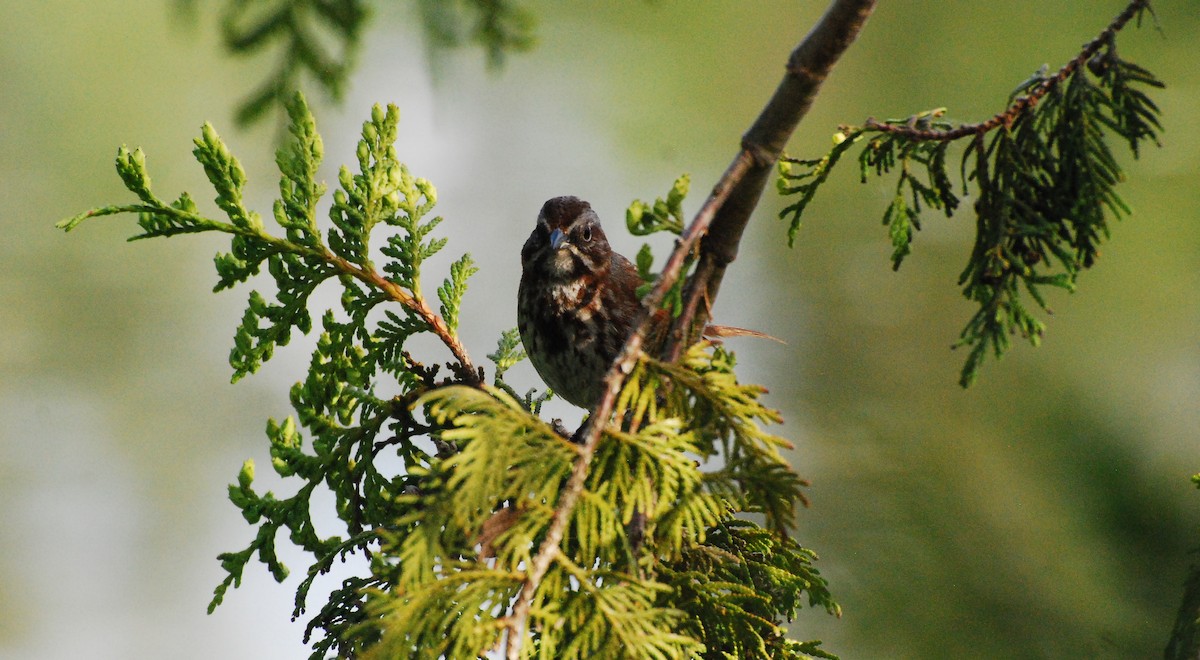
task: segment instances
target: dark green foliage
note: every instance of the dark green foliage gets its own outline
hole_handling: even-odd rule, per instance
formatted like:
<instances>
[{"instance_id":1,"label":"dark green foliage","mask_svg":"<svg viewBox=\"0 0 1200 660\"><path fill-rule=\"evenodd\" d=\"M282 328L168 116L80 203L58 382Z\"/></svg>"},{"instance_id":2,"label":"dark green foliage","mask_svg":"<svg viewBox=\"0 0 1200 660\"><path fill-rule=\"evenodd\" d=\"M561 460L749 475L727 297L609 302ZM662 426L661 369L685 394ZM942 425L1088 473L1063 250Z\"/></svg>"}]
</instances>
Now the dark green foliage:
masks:
<instances>
[{"instance_id":1,"label":"dark green foliage","mask_svg":"<svg viewBox=\"0 0 1200 660\"><path fill-rule=\"evenodd\" d=\"M534 15L514 0L419 0L418 4L426 31L426 37L431 47L437 49L460 47L466 42L483 47L490 67L502 66L506 54L529 50L534 44L533 30L535 25Z\"/></svg>"},{"instance_id":2,"label":"dark green foliage","mask_svg":"<svg viewBox=\"0 0 1200 660\"><path fill-rule=\"evenodd\" d=\"M933 141L911 141L894 135L882 134L869 141L860 155L861 178L865 182L872 170L876 176L882 176L900 165L894 197L884 213L883 224L889 227L889 234L894 250L892 255L893 269L898 269L905 256L911 252L910 245L915 231L920 229L920 216L923 206L943 210L947 217L951 217L959 202L946 170L946 153L949 142ZM930 121L945 112L939 109L918 115L910 124L923 128L942 125ZM923 181L918 170L925 170L927 179ZM860 132L847 141L857 141Z\"/></svg>"},{"instance_id":3,"label":"dark green foliage","mask_svg":"<svg viewBox=\"0 0 1200 660\"><path fill-rule=\"evenodd\" d=\"M228 0L221 19L222 36L227 50L238 55L252 55L274 46L277 64L262 84L243 101L236 111L237 123L247 125L263 119L273 107L280 107L311 78L334 101L342 98L354 67L360 39L371 17L370 4L365 0ZM429 45L434 48L449 48L471 43L484 49L489 66L499 67L508 53L526 51L533 46L534 16L515 1L508 0L420 0L417 5Z\"/></svg>"},{"instance_id":4,"label":"dark green foliage","mask_svg":"<svg viewBox=\"0 0 1200 660\"><path fill-rule=\"evenodd\" d=\"M260 51L272 43L280 44L276 68L266 81L241 104L237 111L237 123L249 124L265 116L272 107L282 106L300 87L303 74L311 76L334 100L342 97L361 34L369 14L365 0L229 0L222 16L222 33L226 47L235 54L248 54ZM324 45L332 40L339 48L331 54Z\"/></svg>"},{"instance_id":5,"label":"dark green foliage","mask_svg":"<svg viewBox=\"0 0 1200 660\"><path fill-rule=\"evenodd\" d=\"M733 354L708 344L694 345L677 365L642 358L628 379L572 507L561 502L564 485L579 466L580 447L536 416L547 394L518 395L502 376L525 356L516 330L504 331L493 354L493 386L471 362L455 334L468 279L477 270L467 255L453 262L437 293L439 312L432 310L422 290L422 263L446 245L434 236L436 192L431 183L411 175L394 153L398 111L377 106L363 128L355 169L341 168L326 230L314 211L326 189L315 177L324 150L307 107L299 95L289 105L291 141L279 150L280 194L272 213L283 235L272 234L242 200L247 176L210 126L205 126L194 150L216 192L216 205L229 221L205 218L186 193L168 205L153 194L141 151L119 150L116 169L139 202L93 210L59 223L66 230L93 216L137 213L141 239L208 231L230 234L231 249L215 258L219 292L267 268L275 293L252 292L231 356L235 379L256 370L296 330L310 332L312 291L331 280L341 289L340 308L320 312L320 331L305 377L291 388L292 416L266 423L271 466L294 492L286 497L255 489L255 462L246 461L229 491L230 499L256 531L248 547L218 556L228 576L216 588L209 610L219 605L255 555L280 582L289 574L276 553L280 534L308 555L309 565L297 587L294 618L306 615L314 582L337 563L353 561L354 573L335 588L306 625L314 656L475 657L505 640L509 612L556 511L568 512L560 547L534 593L522 657L570 658L827 657L815 643L788 642L781 627L804 601L837 613L824 582L812 567L813 554L785 536L804 483L779 454L788 443L761 428L780 419L758 399L765 390L736 381ZM681 177L667 198L646 209L647 228L666 231L680 224L687 179ZM408 338L425 332L437 337L451 357L447 374L414 358L407 349ZM339 523L324 536L314 527L312 506L321 499L330 499ZM746 514L765 519L765 527L739 517ZM638 262L649 277L648 254Z\"/></svg>"},{"instance_id":6,"label":"dark green foliage","mask_svg":"<svg viewBox=\"0 0 1200 660\"><path fill-rule=\"evenodd\" d=\"M787 234L789 247L793 247L800 228L803 213L821 185L826 182L833 169L844 153L854 146L860 134L856 131L849 139L845 133L839 132L834 137L835 146L827 155L818 159L799 159L784 157L779 162L780 176L777 180L777 191L784 196L799 195L798 199L779 213L781 218L791 217Z\"/></svg>"},{"instance_id":7,"label":"dark green foliage","mask_svg":"<svg viewBox=\"0 0 1200 660\"><path fill-rule=\"evenodd\" d=\"M816 555L787 538L781 540L758 527L741 520L729 520L710 529L705 543L685 549L679 561L663 563L662 571L665 582L672 587L676 605L692 615L687 619L691 634L705 643L704 658L738 658L767 657L774 658L835 657L819 649L819 643L788 641L778 619L789 619L800 606L803 595L807 593L810 606L826 608L830 613L840 614L840 609L832 600L823 580L810 565Z\"/></svg>"},{"instance_id":8,"label":"dark green foliage","mask_svg":"<svg viewBox=\"0 0 1200 660\"><path fill-rule=\"evenodd\" d=\"M1007 111L981 124L956 126L941 120L942 110L924 112L904 120L868 121L864 127L843 127L830 154L815 160L783 159L779 184L780 193L800 197L780 214L789 220L789 242L794 240L804 209L839 158L855 144L863 145L859 157L862 181L896 173L895 193L883 216L893 246L892 263L896 269L908 255L924 209L933 208L951 216L960 203L959 195L973 194L976 219L975 245L959 280L964 296L979 306L955 344L969 349L959 382L965 387L975 380L986 354L1003 355L1015 334L1037 345L1045 328L1021 295L1026 292L1037 306L1048 311L1044 286L1073 290L1078 275L1098 259L1101 243L1109 237L1109 221L1129 214L1129 208L1114 189L1124 176L1108 142L1114 137L1127 143L1136 158L1142 141L1157 141L1158 108L1142 89L1163 87L1150 72L1118 57L1114 36L1126 20L1146 9L1145 3L1133 5L1066 67L1049 76L1044 68L1017 88ZM956 193L950 173L948 147L957 140L968 141L961 157L961 193Z\"/></svg>"},{"instance_id":9,"label":"dark green foliage","mask_svg":"<svg viewBox=\"0 0 1200 660\"><path fill-rule=\"evenodd\" d=\"M1109 237L1108 221L1129 214L1129 208L1114 190L1124 176L1106 141L1110 133L1129 142L1136 156L1139 141L1155 138L1157 108L1139 91L1126 87L1133 82L1158 87L1162 84L1148 75L1133 79L1107 75L1096 80L1082 67L1061 84L1053 86L1034 111L1020 114L1008 129L995 131L989 143L981 138L971 141L964 157L978 190L976 240L972 255L959 280L965 296L981 306L962 332L959 344L971 347L961 380L965 387L974 379L988 348L998 357L1008 348L1011 334L1020 334L1036 346L1045 326L1027 310L1019 294L1023 288L1042 309L1048 309L1040 287L1047 285L1073 291L1080 270L1091 267L1099 255L1099 244ZM1116 60L1115 48L1110 44L1101 55L1116 69L1137 68ZM1136 111L1115 104L1116 99L1140 99Z\"/></svg>"}]
</instances>

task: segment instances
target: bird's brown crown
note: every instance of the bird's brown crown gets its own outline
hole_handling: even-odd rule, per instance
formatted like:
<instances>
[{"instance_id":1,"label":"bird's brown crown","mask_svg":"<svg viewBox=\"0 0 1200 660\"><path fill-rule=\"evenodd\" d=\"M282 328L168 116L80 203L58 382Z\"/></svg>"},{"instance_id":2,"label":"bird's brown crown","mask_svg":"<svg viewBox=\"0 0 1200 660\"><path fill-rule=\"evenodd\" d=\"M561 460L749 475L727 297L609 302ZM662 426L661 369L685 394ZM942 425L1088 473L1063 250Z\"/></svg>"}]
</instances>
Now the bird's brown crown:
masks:
<instances>
[{"instance_id":1,"label":"bird's brown crown","mask_svg":"<svg viewBox=\"0 0 1200 660\"><path fill-rule=\"evenodd\" d=\"M545 202L539 215L544 219L550 228L564 228L568 226L574 221L586 214L595 215L589 203L577 197L571 196L563 196L553 198Z\"/></svg>"}]
</instances>

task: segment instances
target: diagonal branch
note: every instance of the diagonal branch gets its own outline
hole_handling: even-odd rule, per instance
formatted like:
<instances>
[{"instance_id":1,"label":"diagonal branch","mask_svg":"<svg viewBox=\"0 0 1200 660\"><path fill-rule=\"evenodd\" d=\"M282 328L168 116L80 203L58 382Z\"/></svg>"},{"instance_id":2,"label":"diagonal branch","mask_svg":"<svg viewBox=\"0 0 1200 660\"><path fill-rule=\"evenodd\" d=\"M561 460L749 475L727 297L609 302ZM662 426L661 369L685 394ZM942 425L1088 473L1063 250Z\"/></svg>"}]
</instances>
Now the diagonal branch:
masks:
<instances>
[{"instance_id":1,"label":"diagonal branch","mask_svg":"<svg viewBox=\"0 0 1200 660\"><path fill-rule=\"evenodd\" d=\"M686 347L698 339L710 316L711 303L716 297L727 266L736 258L740 241L750 217L786 143L812 104L820 87L836 62L856 37L874 8L875 0L834 0L815 26L789 57L785 74L773 96L742 139L742 149L737 158L750 160L750 166L744 177L736 182L727 202L720 207L700 245L699 261L685 288L683 313L673 323L662 355L669 361L675 361Z\"/></svg>"},{"instance_id":2,"label":"diagonal branch","mask_svg":"<svg viewBox=\"0 0 1200 660\"><path fill-rule=\"evenodd\" d=\"M507 621L506 659L519 660L533 598L558 550L571 513L583 489L588 468L624 381L637 361L654 317L649 310L656 310L680 276L686 258L699 244L700 262L688 285L688 306L693 316L683 315L676 323L676 331L705 326L708 309L698 310L697 299L711 300L715 295L726 266L736 257L738 243L772 168L791 134L811 105L819 87L843 52L854 40L876 4L874 0L833 0L827 11L790 56L785 77L743 140L741 149L678 242L654 288L645 296L639 322L605 377L603 395L586 424L572 472L560 494L549 529L526 571L526 576ZM699 335L691 332L670 337L668 349L677 355L685 345L682 339Z\"/></svg>"}]
</instances>

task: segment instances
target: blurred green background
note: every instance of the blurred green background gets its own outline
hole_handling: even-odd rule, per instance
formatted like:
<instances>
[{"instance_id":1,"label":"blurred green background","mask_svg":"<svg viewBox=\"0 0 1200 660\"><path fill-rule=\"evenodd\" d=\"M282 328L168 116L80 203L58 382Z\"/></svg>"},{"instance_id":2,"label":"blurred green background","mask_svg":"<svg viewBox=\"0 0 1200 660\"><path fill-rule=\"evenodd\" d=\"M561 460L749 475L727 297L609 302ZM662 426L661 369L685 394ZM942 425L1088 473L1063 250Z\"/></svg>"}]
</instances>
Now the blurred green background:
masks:
<instances>
[{"instance_id":1,"label":"blurred green background","mask_svg":"<svg viewBox=\"0 0 1200 660\"><path fill-rule=\"evenodd\" d=\"M808 610L793 625L798 638L819 638L845 658L1160 658L1200 523L1200 498L1187 479L1200 469L1200 158L1194 115L1200 104L1200 14L1194 0L1156 2L1162 29L1131 30L1119 37L1122 52L1169 83L1156 97L1165 113L1164 144L1136 161L1123 154L1130 182L1120 191L1135 209L1074 295L1056 295L1043 348L1019 346L967 392L955 385L963 354L948 350L972 310L954 285L970 247L972 220L928 218L902 271L891 273L882 215L889 185L860 185L850 163L818 197L792 251L774 214L783 204L768 192L715 308L719 322L761 329L788 342L735 342L746 379L771 387L770 403L783 411L797 469L812 480L812 508L799 513L799 538L823 556L819 564L846 613L840 620ZM255 377L231 386L225 357L248 290L214 296L210 258L222 244L209 236L126 244L133 218L103 219L64 237L51 224L88 207L130 199L110 166L118 145L142 146L161 197L187 190L214 209L189 142L205 119L215 124L251 176L250 205L266 214L275 193L274 125L239 131L232 123L233 108L274 66L273 55L233 61L219 50L215 3L192 3L192 14L171 2L50 0L3 4L0 21L0 514L0 658L293 658L306 656L301 623L289 621L296 577L279 587L256 564L213 617L203 611L221 574L215 555L245 546L253 532L223 498L244 457L266 465L265 419L288 415L287 389L304 371L311 341L296 341ZM619 250L632 255L640 243L619 228L628 201L663 194L682 171L693 175L692 209L736 152L739 137L774 88L787 54L824 8L823 2L543 2L537 2L539 47L489 75L477 50L452 52L431 66L410 3L378 7L343 105L309 93L326 145L326 182L353 159L354 138L373 102L401 106L400 158L438 186L448 257L470 251L482 268L466 298L463 337L478 360L514 322L519 250L542 200L573 193L593 201ZM825 151L838 124L947 106L954 119L978 120L1000 109L1010 89L1045 62L1057 68L1124 6L1123 0L908 1L883 3L828 82L789 150L808 157ZM525 367L513 376L520 389L538 384ZM550 411L573 423L580 413L561 404Z\"/></svg>"}]
</instances>

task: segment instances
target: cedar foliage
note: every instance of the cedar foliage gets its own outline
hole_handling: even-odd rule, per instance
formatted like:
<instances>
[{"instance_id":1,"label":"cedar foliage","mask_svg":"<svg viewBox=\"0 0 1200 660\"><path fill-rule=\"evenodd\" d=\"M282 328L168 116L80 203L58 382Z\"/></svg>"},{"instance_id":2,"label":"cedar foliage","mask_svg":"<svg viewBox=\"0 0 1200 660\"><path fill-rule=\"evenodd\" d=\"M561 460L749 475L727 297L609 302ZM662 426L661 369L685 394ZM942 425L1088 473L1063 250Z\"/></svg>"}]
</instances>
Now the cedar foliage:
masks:
<instances>
[{"instance_id":1,"label":"cedar foliage","mask_svg":"<svg viewBox=\"0 0 1200 660\"><path fill-rule=\"evenodd\" d=\"M1044 286L1073 291L1079 274L1096 263L1102 242L1110 237L1109 222L1132 213L1114 188L1125 177L1109 142L1114 139L1125 143L1136 158L1144 141L1157 142L1160 110L1145 90L1164 87L1151 72L1119 56L1116 33L1149 10L1149 2L1135 0L1070 62L1051 74L1045 66L1011 92L1008 109L979 124L954 124L943 119L945 108L917 113L906 119L868 120L861 126L842 126L834 137L835 146L824 157L813 159L783 158L780 162L779 192L798 199L779 213L788 223L788 245L795 244L803 212L836 164L852 148L862 145L858 156L861 181L895 175L895 191L882 216L892 245L892 268L897 269L909 254L924 211L932 209L951 217L965 197L973 196L977 238L958 281L964 296L979 306L954 345L969 349L959 382L964 388L974 382L989 351L998 359L1010 348L1014 334L1038 345L1046 327L1021 297L1023 290L1040 309L1050 312L1043 290ZM962 139L968 145L953 157L950 147ZM958 186L951 172L957 159Z\"/></svg>"}]
</instances>

